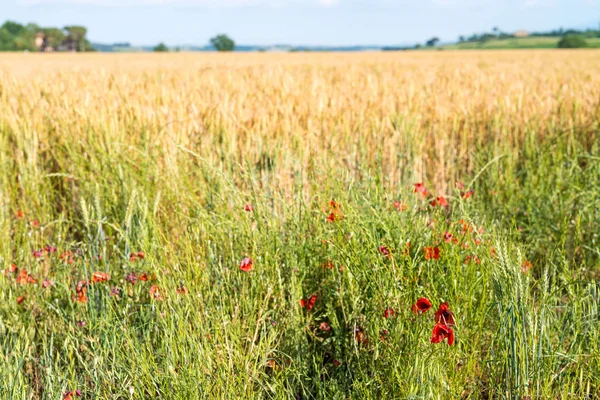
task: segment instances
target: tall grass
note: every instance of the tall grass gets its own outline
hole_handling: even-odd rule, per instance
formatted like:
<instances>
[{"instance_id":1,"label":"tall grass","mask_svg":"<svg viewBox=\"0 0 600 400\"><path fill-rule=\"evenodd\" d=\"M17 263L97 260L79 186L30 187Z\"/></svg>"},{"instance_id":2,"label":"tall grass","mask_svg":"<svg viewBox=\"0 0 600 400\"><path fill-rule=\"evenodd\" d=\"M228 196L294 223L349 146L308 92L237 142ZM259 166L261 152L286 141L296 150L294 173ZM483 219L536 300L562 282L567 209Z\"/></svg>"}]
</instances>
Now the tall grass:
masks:
<instances>
[{"instance_id":1,"label":"tall grass","mask_svg":"<svg viewBox=\"0 0 600 400\"><path fill-rule=\"evenodd\" d=\"M600 396L599 234L600 230L599 75L597 52L533 52L490 53L223 55L6 55L0 75L0 262L6 273L0 280L0 394L2 398L63 398L68 391L81 390L83 398L515 398L594 398ZM456 316L455 345L430 343L434 311L445 300ZM77 282L88 281L99 271L110 273L109 282L87 283L87 302L78 302ZM429 298L435 308L417 316L410 308L420 296ZM38 281L22 284L11 263ZM425 248L438 246L440 259L425 260ZM254 260L250 273L238 268L244 256ZM428 197L413 192L415 182L425 182ZM438 195L448 199L448 208L429 205ZM299 301L317 295L313 309L302 308ZM128 282L131 273L149 275L149 281ZM58 251L32 254L50 244ZM457 240L444 241L445 231Z\"/></svg>"}]
</instances>

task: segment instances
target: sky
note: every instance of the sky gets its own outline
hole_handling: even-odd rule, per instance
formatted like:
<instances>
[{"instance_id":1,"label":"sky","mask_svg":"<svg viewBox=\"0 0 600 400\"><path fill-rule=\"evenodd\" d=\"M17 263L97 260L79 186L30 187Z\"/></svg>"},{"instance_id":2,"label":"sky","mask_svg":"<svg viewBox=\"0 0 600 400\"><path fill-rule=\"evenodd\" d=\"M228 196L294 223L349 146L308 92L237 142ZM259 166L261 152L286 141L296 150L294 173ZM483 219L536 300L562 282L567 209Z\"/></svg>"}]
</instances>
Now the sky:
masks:
<instances>
[{"instance_id":1,"label":"sky","mask_svg":"<svg viewBox=\"0 0 600 400\"><path fill-rule=\"evenodd\" d=\"M168 45L204 45L216 33L226 33L239 44L260 45L279 44L302 45L398 45L421 43L434 36L441 38L443 42L457 41L458 36L491 31L494 26L505 32L520 30L548 30L561 27L598 27L600 23L600 0L0 0L0 22L9 19L23 23L34 22L42 26L85 25L88 29L88 38L93 42L102 43L129 42L135 45L152 45L163 41Z\"/></svg>"}]
</instances>

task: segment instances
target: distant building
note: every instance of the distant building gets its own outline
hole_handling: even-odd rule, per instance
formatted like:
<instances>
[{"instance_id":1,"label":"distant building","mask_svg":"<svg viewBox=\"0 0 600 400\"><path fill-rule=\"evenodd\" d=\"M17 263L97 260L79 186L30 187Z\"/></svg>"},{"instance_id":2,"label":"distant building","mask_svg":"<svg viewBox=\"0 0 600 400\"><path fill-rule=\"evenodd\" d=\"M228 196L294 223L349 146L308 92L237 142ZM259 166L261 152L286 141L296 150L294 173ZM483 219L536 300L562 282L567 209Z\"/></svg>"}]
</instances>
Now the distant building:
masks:
<instances>
[{"instance_id":1,"label":"distant building","mask_svg":"<svg viewBox=\"0 0 600 400\"><path fill-rule=\"evenodd\" d=\"M514 33L514 37L518 38L522 38L527 37L529 36L529 32L525 30L520 30L515 32Z\"/></svg>"},{"instance_id":2,"label":"distant building","mask_svg":"<svg viewBox=\"0 0 600 400\"><path fill-rule=\"evenodd\" d=\"M35 45L40 52L49 52L54 50L50 45L49 47L48 39L44 33L40 32L38 32L35 37Z\"/></svg>"}]
</instances>

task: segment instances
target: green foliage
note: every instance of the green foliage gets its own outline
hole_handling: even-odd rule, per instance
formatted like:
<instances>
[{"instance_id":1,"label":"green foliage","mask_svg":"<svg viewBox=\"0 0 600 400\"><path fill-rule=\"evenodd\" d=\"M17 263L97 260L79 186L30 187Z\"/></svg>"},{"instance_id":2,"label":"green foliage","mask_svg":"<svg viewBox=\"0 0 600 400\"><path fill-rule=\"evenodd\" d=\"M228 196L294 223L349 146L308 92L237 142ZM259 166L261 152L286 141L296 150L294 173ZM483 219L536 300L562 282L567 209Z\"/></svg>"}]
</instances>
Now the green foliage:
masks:
<instances>
[{"instance_id":1,"label":"green foliage","mask_svg":"<svg viewBox=\"0 0 600 400\"><path fill-rule=\"evenodd\" d=\"M583 48L587 47L587 43L584 37L583 37L579 35L565 35L558 43L558 48Z\"/></svg>"},{"instance_id":2,"label":"green foliage","mask_svg":"<svg viewBox=\"0 0 600 400\"><path fill-rule=\"evenodd\" d=\"M426 42L426 46L428 47L432 47L436 46L436 44L441 40L437 37L433 37Z\"/></svg>"},{"instance_id":3,"label":"green foliage","mask_svg":"<svg viewBox=\"0 0 600 400\"><path fill-rule=\"evenodd\" d=\"M233 51L235 48L235 42L230 38L226 35L220 34L210 39L210 44L218 51L222 52Z\"/></svg>"},{"instance_id":4,"label":"green foliage","mask_svg":"<svg viewBox=\"0 0 600 400\"><path fill-rule=\"evenodd\" d=\"M152 51L157 52L168 52L169 50L169 49L164 43L160 43L152 49L154 50Z\"/></svg>"},{"instance_id":5,"label":"green foliage","mask_svg":"<svg viewBox=\"0 0 600 400\"><path fill-rule=\"evenodd\" d=\"M95 51L87 39L86 40L87 28L80 26L68 26L63 29L55 28L42 28L35 24L22 25L11 21L6 21L0 28L0 51L36 51L35 38L37 33L43 33L47 39L46 45L56 50L62 49L80 51Z\"/></svg>"}]
</instances>

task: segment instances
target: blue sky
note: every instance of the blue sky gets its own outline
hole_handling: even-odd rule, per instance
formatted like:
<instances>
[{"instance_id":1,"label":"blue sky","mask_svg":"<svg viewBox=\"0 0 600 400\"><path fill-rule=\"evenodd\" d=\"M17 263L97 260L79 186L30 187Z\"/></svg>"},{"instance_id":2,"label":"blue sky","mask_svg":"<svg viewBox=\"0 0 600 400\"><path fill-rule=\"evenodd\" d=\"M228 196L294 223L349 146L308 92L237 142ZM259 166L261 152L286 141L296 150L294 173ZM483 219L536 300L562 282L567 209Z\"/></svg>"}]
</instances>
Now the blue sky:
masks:
<instances>
[{"instance_id":1,"label":"blue sky","mask_svg":"<svg viewBox=\"0 0 600 400\"><path fill-rule=\"evenodd\" d=\"M349 45L355 44L364 45L371 44L384 45L422 42L433 36L438 36L444 41L454 41L461 34L489 31L494 25L507 32L519 29L542 30L563 27L597 27L600 23L600 0L0 0L0 20L12 19L21 22L35 22L43 26L86 25L91 41L106 43L127 41L137 45L154 44L163 41L170 45L181 44L206 44L209 38L217 33L227 33L240 44Z\"/></svg>"}]
</instances>

